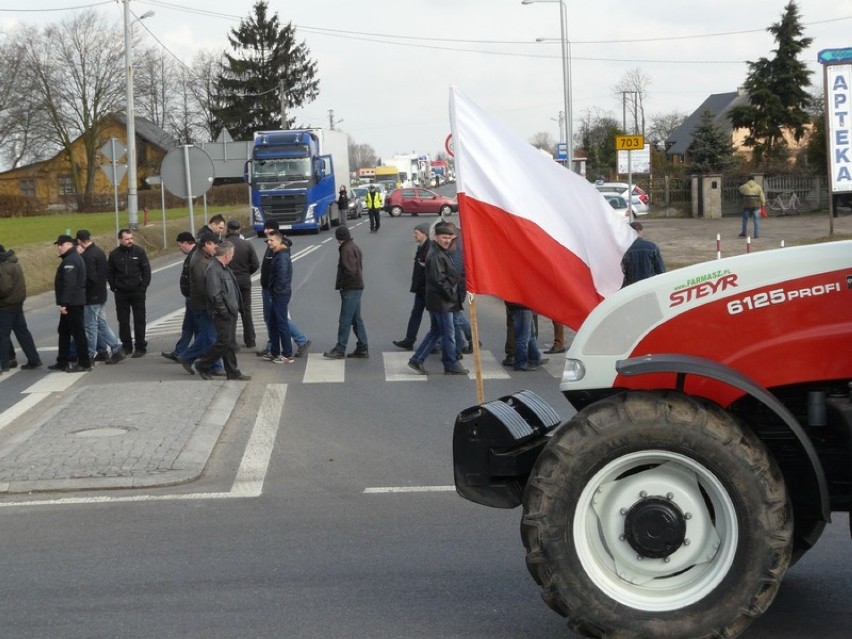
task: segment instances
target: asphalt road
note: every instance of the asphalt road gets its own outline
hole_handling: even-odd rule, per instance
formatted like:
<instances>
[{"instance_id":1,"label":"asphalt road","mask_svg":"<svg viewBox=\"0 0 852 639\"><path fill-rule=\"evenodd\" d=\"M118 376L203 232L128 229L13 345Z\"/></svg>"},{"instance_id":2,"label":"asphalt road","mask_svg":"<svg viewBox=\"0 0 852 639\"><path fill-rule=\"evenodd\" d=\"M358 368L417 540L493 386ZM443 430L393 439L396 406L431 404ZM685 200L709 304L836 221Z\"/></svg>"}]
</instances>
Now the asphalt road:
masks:
<instances>
[{"instance_id":1,"label":"asphalt road","mask_svg":"<svg viewBox=\"0 0 852 639\"><path fill-rule=\"evenodd\" d=\"M526 569L519 534L520 510L500 511L469 504L452 492L451 434L456 413L477 402L473 380L455 376L398 377L393 366L402 354L390 342L401 337L412 300L408 292L414 218L384 218L379 234L369 234L365 224L355 225L352 233L364 252L366 285L363 308L370 344L370 360L346 360L344 381L325 381L310 376L311 360L286 367L261 362L251 353L239 354L241 369L254 375L234 409L202 478L190 484L139 491L126 490L92 493L0 496L0 535L4 550L0 565L0 638L176 637L181 638L506 638L570 637L563 620L544 605ZM847 516L838 516L816 548L791 570L774 605L744 636L753 639L788 637L846 638L851 620L852 560ZM294 237L295 269L292 315L313 341L314 355L334 345L339 299L333 288L337 243L326 233ZM184 380L185 372L155 354L172 346L178 325L158 321L181 308L175 259L158 261L150 295L149 319L154 325L147 357L85 374L78 384ZM265 391L271 385L287 386L259 498L225 494L242 462ZM558 392L559 361L546 370L485 380L486 397L494 398L522 388L532 388L565 415L569 408ZM502 358L504 319L502 303L485 298L478 302L483 348L495 359ZM47 297L28 303L28 319L47 363L55 346L55 311ZM157 402L157 396L118 396L103 406L80 406L78 410L126 412L136 402ZM5 410L26 382L23 371L0 383L0 411ZM550 338L549 322L542 323L542 344ZM426 366L440 372L440 363L433 356Z\"/></svg>"}]
</instances>

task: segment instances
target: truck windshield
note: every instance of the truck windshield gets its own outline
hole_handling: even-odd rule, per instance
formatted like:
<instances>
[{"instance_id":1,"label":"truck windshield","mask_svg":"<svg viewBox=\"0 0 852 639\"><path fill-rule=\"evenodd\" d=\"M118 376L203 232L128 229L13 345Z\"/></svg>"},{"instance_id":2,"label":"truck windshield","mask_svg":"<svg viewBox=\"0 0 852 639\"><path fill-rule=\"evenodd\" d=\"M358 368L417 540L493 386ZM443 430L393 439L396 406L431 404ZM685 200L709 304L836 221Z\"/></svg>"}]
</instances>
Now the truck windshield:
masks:
<instances>
[{"instance_id":1,"label":"truck windshield","mask_svg":"<svg viewBox=\"0 0 852 639\"><path fill-rule=\"evenodd\" d=\"M274 159L256 160L252 163L253 167L253 182L262 190L276 188L280 185L294 186L298 183L303 183L309 181L311 177L311 163L309 158L290 158L286 159Z\"/></svg>"}]
</instances>

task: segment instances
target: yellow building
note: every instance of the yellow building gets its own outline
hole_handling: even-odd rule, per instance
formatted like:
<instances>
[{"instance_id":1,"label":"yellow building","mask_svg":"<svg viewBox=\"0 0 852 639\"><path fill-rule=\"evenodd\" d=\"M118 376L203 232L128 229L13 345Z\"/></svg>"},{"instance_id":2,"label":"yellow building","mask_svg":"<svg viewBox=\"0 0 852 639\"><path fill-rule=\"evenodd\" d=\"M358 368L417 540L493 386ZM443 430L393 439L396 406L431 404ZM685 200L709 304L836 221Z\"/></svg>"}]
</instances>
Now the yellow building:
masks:
<instances>
[{"instance_id":1,"label":"yellow building","mask_svg":"<svg viewBox=\"0 0 852 639\"><path fill-rule=\"evenodd\" d=\"M14 196L33 199L45 207L65 206L74 209L77 194L85 189L87 164L85 149L82 138L77 138L72 144L72 154L78 175L79 186L74 184L69 160L64 150L49 159L0 173L0 196ZM150 175L159 175L159 167L166 153L177 145L171 136L151 122L137 116L135 120L137 160L137 177L140 185ZM126 148L126 121L123 114L115 114L108 117L101 128L97 148L102 148L113 137ZM113 187L105 172L97 167L95 174L93 192L96 198L107 197L112 201ZM127 180L126 176L119 182L119 193L127 193ZM99 153L97 160L99 164L110 165L110 160ZM126 155L117 160L119 164L126 164Z\"/></svg>"}]
</instances>

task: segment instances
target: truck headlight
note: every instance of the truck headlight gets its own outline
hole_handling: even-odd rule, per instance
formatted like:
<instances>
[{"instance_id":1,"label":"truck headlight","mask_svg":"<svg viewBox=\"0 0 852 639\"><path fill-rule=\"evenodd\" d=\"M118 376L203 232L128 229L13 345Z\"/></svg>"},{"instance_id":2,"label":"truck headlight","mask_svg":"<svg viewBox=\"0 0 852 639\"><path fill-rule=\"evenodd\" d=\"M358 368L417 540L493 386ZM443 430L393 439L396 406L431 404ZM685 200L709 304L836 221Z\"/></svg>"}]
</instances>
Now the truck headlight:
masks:
<instances>
[{"instance_id":1,"label":"truck headlight","mask_svg":"<svg viewBox=\"0 0 852 639\"><path fill-rule=\"evenodd\" d=\"M580 360L572 359L566 359L565 366L562 376L562 382L576 382L582 380L585 376L586 371L584 365Z\"/></svg>"},{"instance_id":2,"label":"truck headlight","mask_svg":"<svg viewBox=\"0 0 852 639\"><path fill-rule=\"evenodd\" d=\"M252 220L254 225L260 225L264 223L261 213L259 208L254 206L251 208L252 214Z\"/></svg>"},{"instance_id":3,"label":"truck headlight","mask_svg":"<svg viewBox=\"0 0 852 639\"><path fill-rule=\"evenodd\" d=\"M313 203L308 206L306 213L305 222L311 222L314 220L316 205L317 204Z\"/></svg>"}]
</instances>

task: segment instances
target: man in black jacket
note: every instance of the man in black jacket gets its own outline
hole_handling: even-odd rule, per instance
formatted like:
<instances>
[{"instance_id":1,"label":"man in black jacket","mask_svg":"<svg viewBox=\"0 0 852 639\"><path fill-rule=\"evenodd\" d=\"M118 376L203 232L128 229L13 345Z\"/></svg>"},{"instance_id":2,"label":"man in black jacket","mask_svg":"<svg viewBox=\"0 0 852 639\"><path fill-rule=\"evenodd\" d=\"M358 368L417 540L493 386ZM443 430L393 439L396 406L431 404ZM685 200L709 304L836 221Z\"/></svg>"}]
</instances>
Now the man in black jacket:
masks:
<instances>
[{"instance_id":1,"label":"man in black jacket","mask_svg":"<svg viewBox=\"0 0 852 639\"><path fill-rule=\"evenodd\" d=\"M76 234L77 248L86 266L86 304L84 310L84 320L89 349L90 358L94 358L109 364L116 364L125 358L122 345L109 326L107 320L105 307L107 299L107 256L94 242L88 230L78 230ZM107 347L110 352L107 359Z\"/></svg>"},{"instance_id":2,"label":"man in black jacket","mask_svg":"<svg viewBox=\"0 0 852 639\"><path fill-rule=\"evenodd\" d=\"M201 357L195 360L194 368L203 379L212 379L212 368L221 357L227 377L230 380L247 381L252 377L242 373L237 366L236 354L238 347L236 340L236 323L240 308L240 293L235 277L228 267L234 253L233 245L228 241L224 241L216 246L214 259L210 262L205 275L207 311L215 325L216 340L212 347Z\"/></svg>"},{"instance_id":3,"label":"man in black jacket","mask_svg":"<svg viewBox=\"0 0 852 639\"><path fill-rule=\"evenodd\" d=\"M436 225L434 230L435 240L426 263L426 290L425 299L426 309L430 312L431 326L430 330L408 363L409 367L423 375L429 372L422 364L440 339L445 374L454 375L466 375L469 371L458 364L455 340L455 332L453 314L461 309L458 291L458 274L448 250L456 234L453 224L442 222Z\"/></svg>"},{"instance_id":4,"label":"man in black jacket","mask_svg":"<svg viewBox=\"0 0 852 639\"><path fill-rule=\"evenodd\" d=\"M77 252L74 239L68 235L60 235L55 242L61 262L56 271L54 286L56 303L60 314L58 329L59 338L56 364L47 367L52 370L60 370L70 372L83 372L92 370L84 319L84 309L86 301L86 269L83 259ZM77 347L78 364L69 368L69 350L72 336Z\"/></svg>"},{"instance_id":5,"label":"man in black jacket","mask_svg":"<svg viewBox=\"0 0 852 639\"><path fill-rule=\"evenodd\" d=\"M240 313L243 329L243 340L246 348L254 348L256 344L256 333L252 316L251 290L252 286L251 277L261 266L255 249L241 234L241 226L239 220L233 219L227 222L227 234L226 239L234 245L234 255L229 267L237 279L241 295L241 309Z\"/></svg>"},{"instance_id":6,"label":"man in black jacket","mask_svg":"<svg viewBox=\"0 0 852 639\"><path fill-rule=\"evenodd\" d=\"M133 243L133 231L129 229L121 229L118 234L119 244L109 255L108 264L108 281L110 289L114 294L119 331L119 336L126 355L131 353L134 358L143 357L147 352L146 331L146 291L151 281L151 270L146 251ZM133 314L133 332L131 335L130 320L131 310Z\"/></svg>"},{"instance_id":7,"label":"man in black jacket","mask_svg":"<svg viewBox=\"0 0 852 639\"><path fill-rule=\"evenodd\" d=\"M393 341L394 345L405 350L413 350L421 323L423 313L425 309L426 267L426 260L431 244L429 240L429 223L422 223L415 226L413 233L414 238L417 243L412 270L410 292L414 294L414 303L410 315L405 337L398 341Z\"/></svg>"},{"instance_id":8,"label":"man in black jacket","mask_svg":"<svg viewBox=\"0 0 852 639\"><path fill-rule=\"evenodd\" d=\"M161 355L170 360L177 362L184 352L189 346L197 332L192 311L190 305L190 261L196 247L194 235L187 231L178 233L176 240L180 251L185 256L179 280L179 289L185 301L185 307L180 336L171 352L162 351Z\"/></svg>"}]
</instances>

